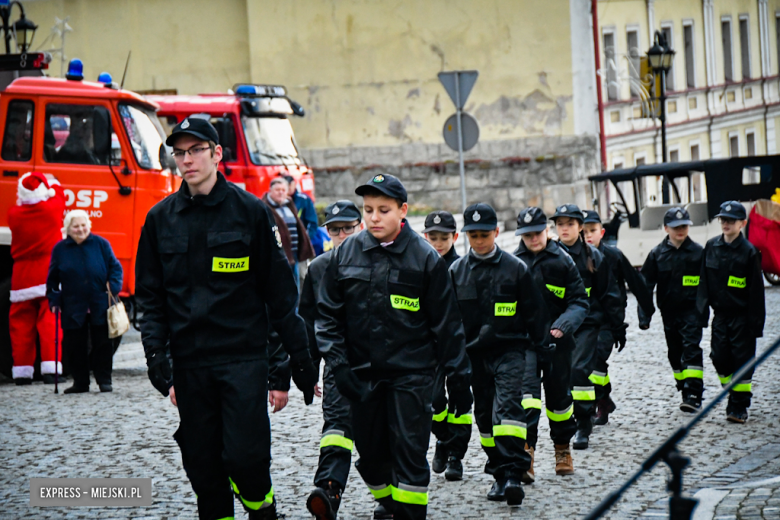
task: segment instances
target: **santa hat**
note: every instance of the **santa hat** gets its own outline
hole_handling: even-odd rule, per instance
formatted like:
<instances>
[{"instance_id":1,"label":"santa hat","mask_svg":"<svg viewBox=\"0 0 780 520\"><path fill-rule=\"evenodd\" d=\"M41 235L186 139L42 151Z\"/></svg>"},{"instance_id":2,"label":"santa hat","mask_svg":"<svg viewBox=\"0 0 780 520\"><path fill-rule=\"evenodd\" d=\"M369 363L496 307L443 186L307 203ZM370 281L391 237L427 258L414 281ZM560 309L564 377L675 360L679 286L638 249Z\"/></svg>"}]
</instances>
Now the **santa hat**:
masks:
<instances>
[{"instance_id":1,"label":"santa hat","mask_svg":"<svg viewBox=\"0 0 780 520\"><path fill-rule=\"evenodd\" d=\"M55 195L55 190L51 188L47 179L43 174L36 172L31 172L23 175L20 179L18 185L17 196L19 205L36 204L47 200Z\"/></svg>"}]
</instances>

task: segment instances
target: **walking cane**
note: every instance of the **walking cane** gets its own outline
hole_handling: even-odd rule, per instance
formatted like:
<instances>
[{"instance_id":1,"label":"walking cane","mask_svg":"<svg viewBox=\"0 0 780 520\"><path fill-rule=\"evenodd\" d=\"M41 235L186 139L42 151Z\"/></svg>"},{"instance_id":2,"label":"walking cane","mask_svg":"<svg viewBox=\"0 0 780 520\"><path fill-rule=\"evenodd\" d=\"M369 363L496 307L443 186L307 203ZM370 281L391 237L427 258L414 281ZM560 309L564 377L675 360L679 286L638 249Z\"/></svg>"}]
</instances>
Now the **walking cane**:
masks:
<instances>
[{"instance_id":1,"label":"walking cane","mask_svg":"<svg viewBox=\"0 0 780 520\"><path fill-rule=\"evenodd\" d=\"M59 308L55 308L55 378L54 393L58 395L58 383L59 361L58 357L59 343Z\"/></svg>"}]
</instances>

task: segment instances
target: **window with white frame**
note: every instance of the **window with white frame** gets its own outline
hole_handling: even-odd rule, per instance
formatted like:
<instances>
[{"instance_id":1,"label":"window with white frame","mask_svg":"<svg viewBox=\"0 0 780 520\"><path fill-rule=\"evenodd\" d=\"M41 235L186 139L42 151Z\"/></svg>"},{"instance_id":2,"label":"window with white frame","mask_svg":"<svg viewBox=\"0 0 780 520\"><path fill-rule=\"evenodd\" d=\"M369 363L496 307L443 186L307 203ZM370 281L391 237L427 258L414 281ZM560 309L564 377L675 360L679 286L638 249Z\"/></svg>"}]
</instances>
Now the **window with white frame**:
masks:
<instances>
[{"instance_id":1,"label":"window with white frame","mask_svg":"<svg viewBox=\"0 0 780 520\"><path fill-rule=\"evenodd\" d=\"M746 156L756 156L755 130L750 129L746 131Z\"/></svg>"},{"instance_id":2,"label":"window with white frame","mask_svg":"<svg viewBox=\"0 0 780 520\"><path fill-rule=\"evenodd\" d=\"M747 15L740 15L739 20L739 29L740 45L742 80L751 78L750 55L749 19Z\"/></svg>"},{"instance_id":3,"label":"window with white frame","mask_svg":"<svg viewBox=\"0 0 780 520\"><path fill-rule=\"evenodd\" d=\"M693 21L686 21L683 25L683 34L684 52L686 76L686 83L688 88L691 89L696 87L695 76L695 59L693 29Z\"/></svg>"},{"instance_id":4,"label":"window with white frame","mask_svg":"<svg viewBox=\"0 0 780 520\"><path fill-rule=\"evenodd\" d=\"M673 25L670 23L664 23L661 27L661 31L664 37L669 48L674 49L673 34ZM676 90L674 68L674 61L672 61L672 66L666 75L666 86L667 90L672 91Z\"/></svg>"},{"instance_id":5,"label":"window with white frame","mask_svg":"<svg viewBox=\"0 0 780 520\"><path fill-rule=\"evenodd\" d=\"M739 137L737 132L730 132L729 135L729 157L739 157Z\"/></svg>"},{"instance_id":6,"label":"window with white frame","mask_svg":"<svg viewBox=\"0 0 780 520\"><path fill-rule=\"evenodd\" d=\"M730 82L734 81L733 68L733 52L732 45L731 22L731 17L725 17L721 19L721 34L723 58L724 82Z\"/></svg>"}]
</instances>

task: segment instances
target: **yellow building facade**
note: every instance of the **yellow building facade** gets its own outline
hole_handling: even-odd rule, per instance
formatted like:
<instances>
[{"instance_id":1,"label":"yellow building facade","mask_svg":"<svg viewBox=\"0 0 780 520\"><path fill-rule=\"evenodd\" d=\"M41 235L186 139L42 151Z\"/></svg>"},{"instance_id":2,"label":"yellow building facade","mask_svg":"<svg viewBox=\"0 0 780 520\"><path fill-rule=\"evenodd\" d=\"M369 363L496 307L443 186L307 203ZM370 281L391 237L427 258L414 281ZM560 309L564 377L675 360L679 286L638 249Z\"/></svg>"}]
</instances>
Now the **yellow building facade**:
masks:
<instances>
[{"instance_id":1,"label":"yellow building facade","mask_svg":"<svg viewBox=\"0 0 780 520\"><path fill-rule=\"evenodd\" d=\"M780 0L599 0L598 5L598 30L601 64L599 74L602 85L608 169L662 162L661 130L659 120L645 117L647 104L642 102L639 60L652 45L655 31L661 31L670 47L676 52L667 83L667 130L668 162L752 155L775 154L780 146L780 81L778 74L778 52L780 48ZM702 176L694 176L689 187L685 179L678 180L683 202L706 201L706 190ZM644 179L642 194L647 205L661 205L661 179Z\"/></svg>"}]
</instances>

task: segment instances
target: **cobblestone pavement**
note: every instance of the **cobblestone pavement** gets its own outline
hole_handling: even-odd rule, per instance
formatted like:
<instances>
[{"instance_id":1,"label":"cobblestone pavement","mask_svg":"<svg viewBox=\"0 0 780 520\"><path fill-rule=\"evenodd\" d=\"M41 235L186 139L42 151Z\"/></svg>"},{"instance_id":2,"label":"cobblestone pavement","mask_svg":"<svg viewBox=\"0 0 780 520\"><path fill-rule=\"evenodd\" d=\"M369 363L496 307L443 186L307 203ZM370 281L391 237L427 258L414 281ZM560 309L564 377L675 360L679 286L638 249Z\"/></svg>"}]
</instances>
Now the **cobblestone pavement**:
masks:
<instances>
[{"instance_id":1,"label":"cobblestone pavement","mask_svg":"<svg viewBox=\"0 0 780 520\"><path fill-rule=\"evenodd\" d=\"M51 386L36 384L24 388L0 383L0 519L30 518L59 519L197 519L195 499L181 467L180 455L172 436L178 421L176 409L156 392L146 378L137 335L129 334L117 354L119 367L114 371L114 393L101 395L94 386L89 394L55 395ZM484 497L492 481L481 471L485 460L475 429L464 465L464 481L449 483L440 475L431 475L429 518L542 518L557 519L582 517L628 477L653 448L691 417L679 411L660 320L654 319L650 331L642 332L636 328L635 301L630 299L628 348L612 358L611 376L618 409L606 426L596 428L588 451L574 451L575 475L556 478L546 419L542 421L536 467L537 483L526 487L527 498L519 509L488 502ZM777 397L780 393L780 357L776 356L758 369L754 379L755 396L747 425L726 423L724 403L693 430L680 447L693 460L685 475L686 492L704 499L697 518L780 518L780 426ZM293 390L288 408L272 416L274 462L272 472L277 499L288 519L306 519L305 503L317 459L321 420L318 406L303 407L301 394ZM29 479L35 477L153 477L154 505L148 508L29 508ZM659 467L641 479L605 517L613 519L666 517L666 468ZM370 519L373 503L367 490L354 471L349 480L340 519ZM767 289L768 321L759 351L780 335L780 288ZM705 362L705 401L714 397L720 386L708 358ZM709 329L702 345L709 354ZM244 518L237 504L237 518Z\"/></svg>"}]
</instances>

